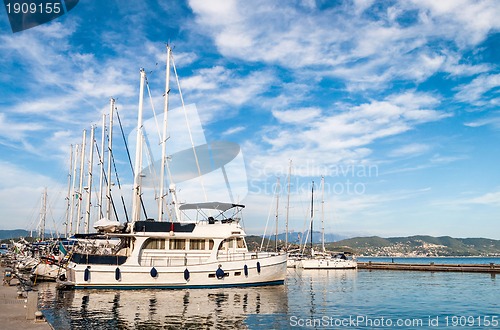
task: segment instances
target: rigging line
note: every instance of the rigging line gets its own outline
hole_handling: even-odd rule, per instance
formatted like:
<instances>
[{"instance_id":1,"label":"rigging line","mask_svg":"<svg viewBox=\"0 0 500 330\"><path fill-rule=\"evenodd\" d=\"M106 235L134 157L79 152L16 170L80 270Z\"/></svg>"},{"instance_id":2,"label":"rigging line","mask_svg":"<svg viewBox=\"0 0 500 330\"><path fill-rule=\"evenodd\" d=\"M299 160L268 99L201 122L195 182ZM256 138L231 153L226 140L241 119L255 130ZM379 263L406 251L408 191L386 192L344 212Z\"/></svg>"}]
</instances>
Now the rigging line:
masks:
<instances>
[{"instance_id":1,"label":"rigging line","mask_svg":"<svg viewBox=\"0 0 500 330\"><path fill-rule=\"evenodd\" d=\"M120 129L125 146L128 158L132 173L133 177L135 176L133 165L129 149L124 132L120 117L117 109L114 110L116 110L115 113L116 113L120 128ZM146 216L146 212L144 204L142 197L142 195L139 196L139 197L143 210L143 211ZM128 221L128 216L127 218L127 223Z\"/></svg>"},{"instance_id":2,"label":"rigging line","mask_svg":"<svg viewBox=\"0 0 500 330\"><path fill-rule=\"evenodd\" d=\"M158 175L156 171L156 169L154 165L154 158L149 141L147 138L146 134L142 134L143 138L143 142L147 149L146 156L148 160L151 165L147 168L149 168L149 173L151 173L156 182L157 180L158 182ZM158 193L156 186L156 185L153 184L155 199L157 199Z\"/></svg>"},{"instance_id":3,"label":"rigging line","mask_svg":"<svg viewBox=\"0 0 500 330\"><path fill-rule=\"evenodd\" d=\"M147 142L146 137L144 133L144 130L142 130L143 134L141 134L143 140L142 143L145 144L148 149L148 153L145 155L149 158L147 159L150 159L150 153L151 151L149 149L150 147L148 143ZM139 196L143 212L146 219L148 219L148 218L144 202L142 196L142 191L141 189L141 193ZM150 165L153 166L153 165L154 164Z\"/></svg>"},{"instance_id":4,"label":"rigging line","mask_svg":"<svg viewBox=\"0 0 500 330\"><path fill-rule=\"evenodd\" d=\"M100 211L99 214L99 219L103 218L104 216L102 210L103 210L102 203L102 199L101 201L98 197L98 203L97 203ZM98 146L96 142L96 149L99 160L99 164L100 164L103 158L101 158L99 146ZM103 178L106 184L107 184L107 180L105 171L103 167L102 166L102 170Z\"/></svg>"},{"instance_id":5,"label":"rigging line","mask_svg":"<svg viewBox=\"0 0 500 330\"><path fill-rule=\"evenodd\" d=\"M272 209L274 205L274 203L271 203L269 209L265 227L261 242L260 249L261 250L262 250L267 233L267 230L269 223L271 215ZM273 199L274 201L274 198Z\"/></svg>"},{"instance_id":6,"label":"rigging line","mask_svg":"<svg viewBox=\"0 0 500 330\"><path fill-rule=\"evenodd\" d=\"M182 106L184 113L191 143L196 163L201 184L205 199L205 201L208 201L207 193L205 188L200 166L194 143L190 126L184 101L182 94L181 88L178 75L176 69L173 56L172 55L171 59L174 72L178 88Z\"/></svg>"},{"instance_id":7,"label":"rigging line","mask_svg":"<svg viewBox=\"0 0 500 330\"><path fill-rule=\"evenodd\" d=\"M123 199L123 195L121 192L121 187L119 179L113 152L112 150L108 151L111 152L112 165L113 165L115 171L115 175L120 192L121 200L122 198L122 203L124 203ZM115 217L119 222L118 217L118 216L114 201L114 200L111 194L110 197L110 199L113 210ZM126 218L128 224L128 217L126 211L125 205L123 205L124 207Z\"/></svg>"},{"instance_id":8,"label":"rigging line","mask_svg":"<svg viewBox=\"0 0 500 330\"><path fill-rule=\"evenodd\" d=\"M54 231L56 236L56 237L60 237L60 235L57 224L56 223L55 218L54 216L52 207L50 206L50 202L48 202L49 205L48 210L49 208L48 212L50 213L50 217L53 223L53 225L54 229L50 231L51 233L51 237L54 238Z\"/></svg>"},{"instance_id":9,"label":"rigging line","mask_svg":"<svg viewBox=\"0 0 500 330\"><path fill-rule=\"evenodd\" d=\"M129 149L126 138L124 132L120 117L117 109L115 109L115 113L116 113L120 128L120 129L124 143L128 158L132 173L133 176L135 176L133 165Z\"/></svg>"},{"instance_id":10,"label":"rigging line","mask_svg":"<svg viewBox=\"0 0 500 330\"><path fill-rule=\"evenodd\" d=\"M152 95L147 78L146 76L145 80L145 84L147 88L149 98L154 117L159 139L159 144L161 144L162 139L160 131L160 129L156 113L153 101Z\"/></svg>"}]
</instances>

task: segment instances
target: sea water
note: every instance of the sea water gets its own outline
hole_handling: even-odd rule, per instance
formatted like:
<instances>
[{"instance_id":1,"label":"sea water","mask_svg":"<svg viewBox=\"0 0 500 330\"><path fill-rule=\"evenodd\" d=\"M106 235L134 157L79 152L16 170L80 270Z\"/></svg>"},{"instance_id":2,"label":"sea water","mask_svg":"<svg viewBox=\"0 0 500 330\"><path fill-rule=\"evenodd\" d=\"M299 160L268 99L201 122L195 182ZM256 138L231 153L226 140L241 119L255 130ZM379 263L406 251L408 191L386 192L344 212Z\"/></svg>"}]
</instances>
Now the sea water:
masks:
<instances>
[{"instance_id":1,"label":"sea water","mask_svg":"<svg viewBox=\"0 0 500 330\"><path fill-rule=\"evenodd\" d=\"M432 329L456 328L479 329L500 329L500 276L484 273L426 272L376 270L302 270L289 269L285 285L244 288L215 289L147 290L56 290L53 283L39 286L41 308L54 329L206 329ZM484 260L474 259L480 263L500 263L499 258ZM469 258L461 259L453 258L455 263L466 264ZM430 260L419 259L424 264Z\"/></svg>"}]
</instances>

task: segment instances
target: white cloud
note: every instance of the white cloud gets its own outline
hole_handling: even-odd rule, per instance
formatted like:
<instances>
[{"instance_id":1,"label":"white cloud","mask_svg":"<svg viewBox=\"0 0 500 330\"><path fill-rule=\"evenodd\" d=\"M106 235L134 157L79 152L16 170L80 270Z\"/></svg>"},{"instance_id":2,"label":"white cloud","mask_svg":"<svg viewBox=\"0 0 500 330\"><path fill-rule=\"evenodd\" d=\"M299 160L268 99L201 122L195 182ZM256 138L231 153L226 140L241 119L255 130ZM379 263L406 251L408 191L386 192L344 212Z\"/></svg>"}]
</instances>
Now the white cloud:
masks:
<instances>
[{"instance_id":1,"label":"white cloud","mask_svg":"<svg viewBox=\"0 0 500 330\"><path fill-rule=\"evenodd\" d=\"M231 135L244 131L246 128L243 126L237 126L232 128L231 128L222 133L222 135L227 136Z\"/></svg>"},{"instance_id":2,"label":"white cloud","mask_svg":"<svg viewBox=\"0 0 500 330\"><path fill-rule=\"evenodd\" d=\"M54 196L60 196L64 188L50 178L24 169L18 165L4 161L0 161L0 199L4 206L2 212L3 228L8 229L35 229L33 224L39 217L41 195L45 187L47 187L50 201L54 201L52 207L49 211L52 214L64 214L60 204L64 203L64 198L55 201ZM48 223L47 228L53 229ZM9 222L4 220L10 219Z\"/></svg>"},{"instance_id":3,"label":"white cloud","mask_svg":"<svg viewBox=\"0 0 500 330\"><path fill-rule=\"evenodd\" d=\"M292 159L303 167L305 162L312 159L316 160L315 168L338 163L361 163L368 162L367 158L371 153L371 144L380 139L395 136L413 129L418 125L441 120L452 114L426 108L433 105L437 106L439 102L434 96L422 93L407 93L391 95L382 101L374 101L351 107L344 106L343 111L322 110L300 110L301 115L313 116L314 120L304 120L300 126L294 121L282 121L280 127L274 126L266 127L261 135L264 142L272 147L267 151L261 150L253 160L255 165L264 164L276 168L281 168L280 162L284 159ZM290 112L276 111L272 113L280 119L288 117L294 110ZM414 144L413 149L423 153L425 148L423 144L419 145ZM399 155L408 154L410 150L399 150ZM316 172L312 168L307 173ZM244 154L249 155L249 151ZM287 127L290 123L294 124Z\"/></svg>"},{"instance_id":4,"label":"white cloud","mask_svg":"<svg viewBox=\"0 0 500 330\"><path fill-rule=\"evenodd\" d=\"M500 16L500 8L490 1L423 1L388 3L376 12L365 12L374 2L356 2L353 8L345 2L329 10L320 10L310 4L306 5L260 1L249 3L242 1L219 2L215 4L196 0L189 3L194 13L201 33L212 37L218 49L224 56L237 58L248 61L275 63L288 68L303 68L319 75L345 78L348 90L380 89L392 79L407 79L421 82L440 70L455 75L467 75L485 71L485 65L474 65L458 64L461 56L451 44L458 45L460 49L469 49L483 41L491 31L499 30L500 25L496 17ZM437 43L437 47L430 47L428 42ZM409 16L415 18L407 22Z\"/></svg>"},{"instance_id":5,"label":"white cloud","mask_svg":"<svg viewBox=\"0 0 500 330\"><path fill-rule=\"evenodd\" d=\"M474 204L480 204L491 205L500 206L500 192L490 192L476 197L470 198L464 201L465 203Z\"/></svg>"},{"instance_id":6,"label":"white cloud","mask_svg":"<svg viewBox=\"0 0 500 330\"><path fill-rule=\"evenodd\" d=\"M468 84L457 87L458 92L456 93L455 98L459 101L469 103L478 106L493 105L497 105L500 103L499 98L493 95L490 97L485 97L485 94L494 89L500 87L500 74L492 74L494 75L483 74L474 79Z\"/></svg>"},{"instance_id":7,"label":"white cloud","mask_svg":"<svg viewBox=\"0 0 500 330\"><path fill-rule=\"evenodd\" d=\"M418 143L410 143L412 144L405 145L398 148L390 152L389 155L392 157L408 157L406 156L412 157L420 155L427 152L431 149L431 146L426 144Z\"/></svg>"},{"instance_id":8,"label":"white cloud","mask_svg":"<svg viewBox=\"0 0 500 330\"><path fill-rule=\"evenodd\" d=\"M273 116L283 123L296 124L308 124L318 118L321 114L321 110L318 108L302 108L304 109L299 109L279 111L272 111Z\"/></svg>"},{"instance_id":9,"label":"white cloud","mask_svg":"<svg viewBox=\"0 0 500 330\"><path fill-rule=\"evenodd\" d=\"M500 117L489 117L485 118L479 119L476 120L464 123L465 126L476 128L474 127L480 127L488 125L491 125L497 128L500 127Z\"/></svg>"}]
</instances>

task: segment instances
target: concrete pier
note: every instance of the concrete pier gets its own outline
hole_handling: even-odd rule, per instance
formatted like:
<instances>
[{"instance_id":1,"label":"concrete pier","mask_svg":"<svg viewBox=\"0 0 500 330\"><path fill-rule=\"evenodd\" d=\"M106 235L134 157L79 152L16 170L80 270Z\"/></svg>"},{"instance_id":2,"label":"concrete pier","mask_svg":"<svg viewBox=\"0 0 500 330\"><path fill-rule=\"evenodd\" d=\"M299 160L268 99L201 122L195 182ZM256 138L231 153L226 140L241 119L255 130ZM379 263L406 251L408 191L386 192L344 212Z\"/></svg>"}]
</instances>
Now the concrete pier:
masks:
<instances>
[{"instance_id":1,"label":"concrete pier","mask_svg":"<svg viewBox=\"0 0 500 330\"><path fill-rule=\"evenodd\" d=\"M37 329L42 330L49 330L53 329L49 323L43 320L41 321L36 319L37 303L38 292L32 291L27 294L18 294L18 287L17 289L18 280L14 278L10 281L10 285L0 285L0 328L7 330L16 330L20 329L25 330ZM0 266L0 274L3 278L5 268Z\"/></svg>"},{"instance_id":2,"label":"concrete pier","mask_svg":"<svg viewBox=\"0 0 500 330\"><path fill-rule=\"evenodd\" d=\"M400 263L377 262L373 262L358 262L358 269L377 270L395 270L418 271L445 272L464 272L487 273L491 273L495 274L500 273L500 265L494 264L490 264L486 265L482 264L436 264L432 263L428 264Z\"/></svg>"}]
</instances>

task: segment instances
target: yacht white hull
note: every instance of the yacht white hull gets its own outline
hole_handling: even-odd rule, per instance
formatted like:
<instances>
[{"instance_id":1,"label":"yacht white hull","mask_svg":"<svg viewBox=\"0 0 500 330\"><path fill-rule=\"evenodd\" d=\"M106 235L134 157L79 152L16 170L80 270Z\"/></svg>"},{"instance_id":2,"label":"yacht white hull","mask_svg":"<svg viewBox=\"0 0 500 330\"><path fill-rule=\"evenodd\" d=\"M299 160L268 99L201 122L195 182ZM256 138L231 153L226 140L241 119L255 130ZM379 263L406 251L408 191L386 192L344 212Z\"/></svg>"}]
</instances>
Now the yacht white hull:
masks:
<instances>
[{"instance_id":1,"label":"yacht white hull","mask_svg":"<svg viewBox=\"0 0 500 330\"><path fill-rule=\"evenodd\" d=\"M334 258L318 258L316 259L304 259L297 261L295 267L305 269L353 269L357 268L357 262L353 260L349 260Z\"/></svg>"},{"instance_id":2,"label":"yacht white hull","mask_svg":"<svg viewBox=\"0 0 500 330\"><path fill-rule=\"evenodd\" d=\"M53 264L45 263L40 263L33 269L32 273L36 280L49 280L55 281L58 277L59 276L66 273L65 269L62 268L57 265Z\"/></svg>"},{"instance_id":3,"label":"yacht white hull","mask_svg":"<svg viewBox=\"0 0 500 330\"><path fill-rule=\"evenodd\" d=\"M130 289L163 288L167 289L180 288L203 288L249 286L284 284L287 261L286 254L265 257L249 258L245 260L227 261L181 266L149 266L129 265L125 263L121 265L71 264L66 271L67 281L57 281L64 286L77 289L89 288L102 289ZM218 272L219 267L224 272Z\"/></svg>"}]
</instances>

